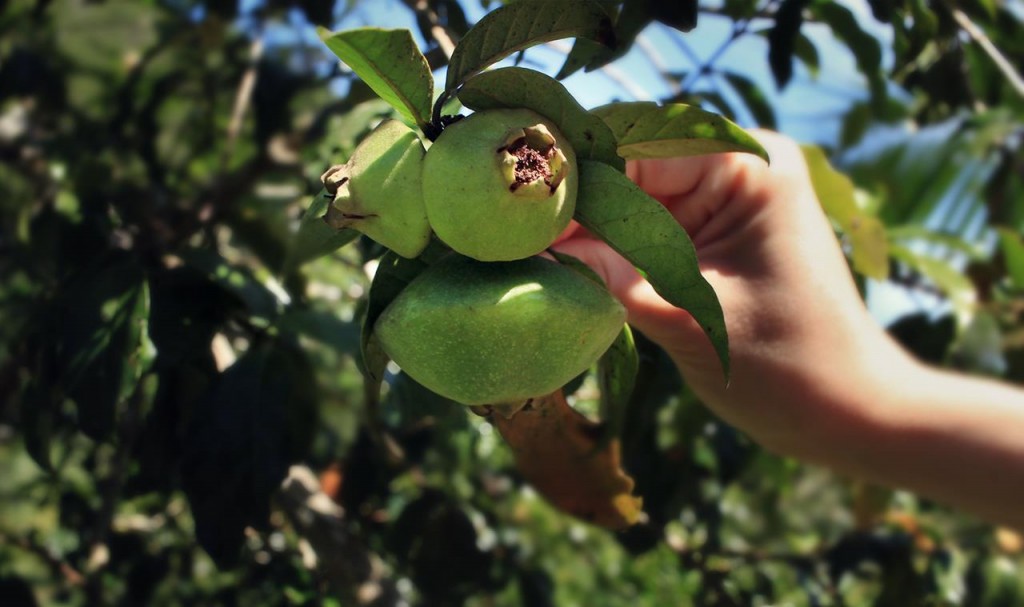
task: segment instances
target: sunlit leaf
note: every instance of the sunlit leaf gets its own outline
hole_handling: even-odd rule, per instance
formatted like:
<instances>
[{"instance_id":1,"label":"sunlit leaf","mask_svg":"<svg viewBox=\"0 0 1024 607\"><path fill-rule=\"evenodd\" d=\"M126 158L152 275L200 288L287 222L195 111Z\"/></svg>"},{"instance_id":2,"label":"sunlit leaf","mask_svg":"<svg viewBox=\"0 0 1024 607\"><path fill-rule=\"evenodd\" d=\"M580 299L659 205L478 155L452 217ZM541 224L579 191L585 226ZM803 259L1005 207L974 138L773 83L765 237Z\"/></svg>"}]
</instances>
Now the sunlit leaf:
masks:
<instances>
[{"instance_id":1,"label":"sunlit leaf","mask_svg":"<svg viewBox=\"0 0 1024 607\"><path fill-rule=\"evenodd\" d=\"M468 107L477 111L500 108L526 108L534 111L555 123L570 142L578 159L597 160L624 171L624 161L617 155L615 137L601 119L587 112L559 82L537 71L522 68L510 67L482 73L468 80L459 91L458 98Z\"/></svg>"},{"instance_id":2,"label":"sunlit leaf","mask_svg":"<svg viewBox=\"0 0 1024 607\"><path fill-rule=\"evenodd\" d=\"M392 106L407 120L423 128L430 120L431 102L433 91L433 78L426 60L409 31L405 29L392 29L362 28L333 33L321 27L317 31L325 45L346 64L378 95Z\"/></svg>"},{"instance_id":3,"label":"sunlit leaf","mask_svg":"<svg viewBox=\"0 0 1024 607\"><path fill-rule=\"evenodd\" d=\"M755 154L767 160L767 154L756 140L737 125L718 115L693 106L675 104L663 106L650 102L611 103L591 111L605 121L617 138L619 155L627 159L659 158L698 155L725 152L746 152Z\"/></svg>"},{"instance_id":4,"label":"sunlit leaf","mask_svg":"<svg viewBox=\"0 0 1024 607\"><path fill-rule=\"evenodd\" d=\"M509 417L493 410L487 417L512 449L519 472L538 492L559 509L588 522L611 529L623 529L637 522L641 512L642 500L632 495L634 482L620 467L619 443L615 439L603 447L599 446L600 428L568 405L560 391L547 396L533 399L531 404Z\"/></svg>"},{"instance_id":5,"label":"sunlit leaf","mask_svg":"<svg viewBox=\"0 0 1024 607\"><path fill-rule=\"evenodd\" d=\"M850 242L853 268L868 277L883 280L889 275L889 245L885 227L878 218L861 211L856 200L856 191L850 179L833 168L819 147L802 146L815 192L827 215L839 226Z\"/></svg>"},{"instance_id":6,"label":"sunlit leaf","mask_svg":"<svg viewBox=\"0 0 1024 607\"><path fill-rule=\"evenodd\" d=\"M715 348L726 378L729 372L728 338L721 306L713 289L700 273L695 250L690 238L667 209L645 193L622 173L602 163L582 160L578 200L574 217L585 228L602 239L640 270L658 293L670 303L689 312L699 324Z\"/></svg>"},{"instance_id":7,"label":"sunlit leaf","mask_svg":"<svg viewBox=\"0 0 1024 607\"><path fill-rule=\"evenodd\" d=\"M556 3L545 0L521 0L514 3L503 6L486 15L460 40L449 62L445 90L451 92L472 75L511 54L537 44L565 38L586 38L601 43L610 43L614 37L612 23L604 9L598 4L589 0L564 0Z\"/></svg>"}]
</instances>

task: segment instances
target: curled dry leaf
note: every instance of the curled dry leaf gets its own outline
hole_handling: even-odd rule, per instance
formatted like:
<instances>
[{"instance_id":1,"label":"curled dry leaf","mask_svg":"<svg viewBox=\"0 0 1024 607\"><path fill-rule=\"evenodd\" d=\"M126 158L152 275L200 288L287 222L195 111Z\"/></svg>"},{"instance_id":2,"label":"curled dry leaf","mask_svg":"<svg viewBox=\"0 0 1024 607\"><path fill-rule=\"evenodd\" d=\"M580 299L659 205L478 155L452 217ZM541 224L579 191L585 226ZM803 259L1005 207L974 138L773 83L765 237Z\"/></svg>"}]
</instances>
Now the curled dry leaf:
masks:
<instances>
[{"instance_id":1,"label":"curled dry leaf","mask_svg":"<svg viewBox=\"0 0 1024 607\"><path fill-rule=\"evenodd\" d=\"M473 409L488 418L512 449L520 473L537 491L558 508L583 520L613 530L623 529L637 522L641 513L642 499L631 494L635 483L621 468L618 439L609 441L602 446L600 425L589 420L570 406L560 390L549 395L534 399L525 407L507 417L494 408L478 407Z\"/></svg>"}]
</instances>

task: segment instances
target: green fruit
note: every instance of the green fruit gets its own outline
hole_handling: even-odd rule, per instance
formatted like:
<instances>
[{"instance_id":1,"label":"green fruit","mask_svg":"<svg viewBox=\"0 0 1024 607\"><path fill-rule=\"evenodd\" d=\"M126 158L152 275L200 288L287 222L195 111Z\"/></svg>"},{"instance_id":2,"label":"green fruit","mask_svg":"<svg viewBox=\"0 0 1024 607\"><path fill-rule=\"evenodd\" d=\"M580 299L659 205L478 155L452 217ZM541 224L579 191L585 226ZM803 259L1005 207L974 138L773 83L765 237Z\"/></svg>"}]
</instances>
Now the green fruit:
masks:
<instances>
[{"instance_id":1,"label":"green fruit","mask_svg":"<svg viewBox=\"0 0 1024 607\"><path fill-rule=\"evenodd\" d=\"M427 246L431 232L422 200L422 167L425 150L416 132L399 121L385 120L358 145L348 163L334 167L321 177L328 191L336 190L335 197L324 219L333 229L353 228L408 259L415 257Z\"/></svg>"},{"instance_id":2,"label":"green fruit","mask_svg":"<svg viewBox=\"0 0 1024 607\"><path fill-rule=\"evenodd\" d=\"M484 263L452 254L427 269L399 294L377 321L374 329L385 352L411 377L437 393L467 405L516 403L555 391L591 366L613 342L625 321L625 308L602 286L568 267L537 257L509 262Z\"/></svg>"},{"instance_id":3,"label":"green fruit","mask_svg":"<svg viewBox=\"0 0 1024 607\"><path fill-rule=\"evenodd\" d=\"M528 109L481 111L448 126L429 149L424 160L423 197L430 224L438 237L456 251L482 261L505 261L525 258L543 251L567 226L574 213L578 179L575 154L571 146L554 124Z\"/></svg>"}]
</instances>

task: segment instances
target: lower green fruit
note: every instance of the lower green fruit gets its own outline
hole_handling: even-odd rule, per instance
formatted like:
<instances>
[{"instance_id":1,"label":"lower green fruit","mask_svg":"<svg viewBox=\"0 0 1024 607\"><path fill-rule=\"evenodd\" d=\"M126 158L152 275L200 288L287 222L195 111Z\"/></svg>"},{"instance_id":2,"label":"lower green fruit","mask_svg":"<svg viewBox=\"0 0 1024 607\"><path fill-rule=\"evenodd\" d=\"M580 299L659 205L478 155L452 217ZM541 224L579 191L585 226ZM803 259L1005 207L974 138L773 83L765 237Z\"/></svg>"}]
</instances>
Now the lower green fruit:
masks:
<instances>
[{"instance_id":1,"label":"lower green fruit","mask_svg":"<svg viewBox=\"0 0 1024 607\"><path fill-rule=\"evenodd\" d=\"M453 254L424 271L395 299L376 322L375 331L385 352L411 377L436 393L467 405L516 403L555 391L591 366L612 343L625 321L625 309L603 286L565 266L537 257L509 262L483 263Z\"/></svg>"}]
</instances>

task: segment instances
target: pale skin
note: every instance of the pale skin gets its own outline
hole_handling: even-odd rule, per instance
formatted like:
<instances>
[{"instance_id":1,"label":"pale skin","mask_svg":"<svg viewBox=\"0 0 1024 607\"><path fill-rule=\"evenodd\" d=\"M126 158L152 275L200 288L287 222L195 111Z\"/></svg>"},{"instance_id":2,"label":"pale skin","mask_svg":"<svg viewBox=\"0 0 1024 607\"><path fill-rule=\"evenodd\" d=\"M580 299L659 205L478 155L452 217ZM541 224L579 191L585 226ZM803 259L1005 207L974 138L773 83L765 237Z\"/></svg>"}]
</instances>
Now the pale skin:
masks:
<instances>
[{"instance_id":1,"label":"pale skin","mask_svg":"<svg viewBox=\"0 0 1024 607\"><path fill-rule=\"evenodd\" d=\"M770 450L824 466L857 479L910 490L994 522L1024 531L1024 389L930 367L912 357L872 318L860 298L837 239L813 191L799 147L779 134L756 132L772 160L771 165L747 153L628 163L628 176L669 209L694 240L703 273L721 299L730 340L732 375L727 387L712 347L689 315L665 302L622 257L574 226L554 248L581 258L599 273L628 310L630 324L666 350L692 388L713 411Z\"/></svg>"}]
</instances>

